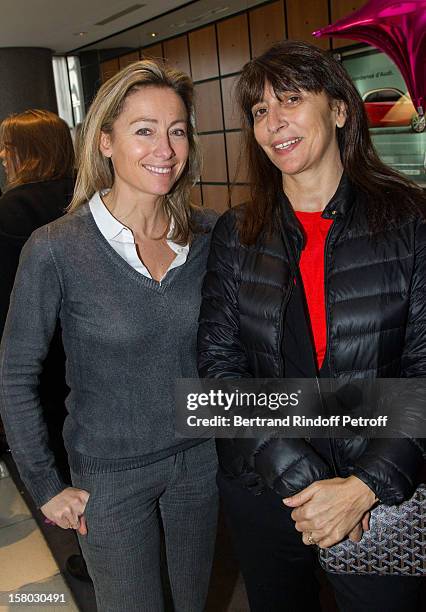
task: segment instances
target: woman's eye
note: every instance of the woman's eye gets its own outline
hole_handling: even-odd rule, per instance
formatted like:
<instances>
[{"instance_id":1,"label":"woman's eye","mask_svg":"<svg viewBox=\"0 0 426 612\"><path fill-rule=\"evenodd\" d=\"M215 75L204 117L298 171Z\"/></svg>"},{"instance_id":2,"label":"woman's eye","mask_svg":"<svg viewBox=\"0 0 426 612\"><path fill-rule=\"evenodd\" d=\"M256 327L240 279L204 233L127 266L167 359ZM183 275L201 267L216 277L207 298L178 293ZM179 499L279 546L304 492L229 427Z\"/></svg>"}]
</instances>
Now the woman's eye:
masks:
<instances>
[{"instance_id":1,"label":"woman's eye","mask_svg":"<svg viewBox=\"0 0 426 612\"><path fill-rule=\"evenodd\" d=\"M172 135L179 137L183 137L186 136L186 132L184 129L178 128L179 129L175 129L172 131Z\"/></svg>"},{"instance_id":2,"label":"woman's eye","mask_svg":"<svg viewBox=\"0 0 426 612\"><path fill-rule=\"evenodd\" d=\"M139 128L136 133L137 135L141 135L145 136L150 135L151 131L149 128Z\"/></svg>"},{"instance_id":3,"label":"woman's eye","mask_svg":"<svg viewBox=\"0 0 426 612\"><path fill-rule=\"evenodd\" d=\"M291 105L294 105L301 101L301 96L299 95L292 95L287 98L287 103Z\"/></svg>"},{"instance_id":4,"label":"woman's eye","mask_svg":"<svg viewBox=\"0 0 426 612\"><path fill-rule=\"evenodd\" d=\"M253 110L253 116L254 118L258 118L264 115L267 111L268 110L264 107L260 107L258 108Z\"/></svg>"}]
</instances>

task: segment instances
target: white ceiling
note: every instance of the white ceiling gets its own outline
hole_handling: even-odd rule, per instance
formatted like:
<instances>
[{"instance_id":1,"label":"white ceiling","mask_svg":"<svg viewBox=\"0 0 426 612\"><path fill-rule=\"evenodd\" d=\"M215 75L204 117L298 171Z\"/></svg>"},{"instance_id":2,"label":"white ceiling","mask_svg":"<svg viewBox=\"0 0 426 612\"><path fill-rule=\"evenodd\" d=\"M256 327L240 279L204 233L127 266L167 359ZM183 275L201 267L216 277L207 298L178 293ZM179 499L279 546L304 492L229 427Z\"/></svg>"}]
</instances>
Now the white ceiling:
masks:
<instances>
[{"instance_id":1,"label":"white ceiling","mask_svg":"<svg viewBox=\"0 0 426 612\"><path fill-rule=\"evenodd\" d=\"M265 0L201 0L194 2L170 0L0 0L0 47L47 47L58 53L66 53L82 47L101 48L126 46L131 47L145 46L188 30L260 3ZM139 4L144 5L103 25L98 24ZM93 43L129 28L136 24L143 24L138 27L95 45ZM183 8L163 17L158 16L183 6ZM156 39L151 36L152 32L158 33Z\"/></svg>"}]
</instances>

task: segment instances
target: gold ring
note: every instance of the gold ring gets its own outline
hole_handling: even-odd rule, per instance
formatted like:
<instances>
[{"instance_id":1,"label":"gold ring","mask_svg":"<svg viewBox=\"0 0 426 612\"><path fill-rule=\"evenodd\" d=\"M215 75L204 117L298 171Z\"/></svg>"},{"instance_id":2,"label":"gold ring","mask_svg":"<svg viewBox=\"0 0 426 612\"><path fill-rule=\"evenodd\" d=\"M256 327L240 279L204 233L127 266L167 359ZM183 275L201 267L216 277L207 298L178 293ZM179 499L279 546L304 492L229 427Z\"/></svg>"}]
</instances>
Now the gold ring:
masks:
<instances>
[{"instance_id":1,"label":"gold ring","mask_svg":"<svg viewBox=\"0 0 426 612\"><path fill-rule=\"evenodd\" d=\"M310 532L308 536L308 541L309 545L313 545L316 544L316 543L312 536L312 532Z\"/></svg>"}]
</instances>

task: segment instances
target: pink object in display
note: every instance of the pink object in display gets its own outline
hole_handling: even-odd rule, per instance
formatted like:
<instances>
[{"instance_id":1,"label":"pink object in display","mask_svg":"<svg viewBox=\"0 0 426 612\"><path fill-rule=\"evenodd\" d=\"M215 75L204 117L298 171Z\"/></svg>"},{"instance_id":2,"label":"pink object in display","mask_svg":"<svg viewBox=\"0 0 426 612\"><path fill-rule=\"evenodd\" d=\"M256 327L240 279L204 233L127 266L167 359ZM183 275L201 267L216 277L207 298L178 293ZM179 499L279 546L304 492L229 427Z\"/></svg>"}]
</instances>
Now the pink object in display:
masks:
<instances>
[{"instance_id":1,"label":"pink object in display","mask_svg":"<svg viewBox=\"0 0 426 612\"><path fill-rule=\"evenodd\" d=\"M328 36L335 36L357 40L367 43L385 52L399 68L418 113L422 116L425 112L426 98L426 0L397 1L393 0L369 0L365 5L350 15L314 32L315 37Z\"/></svg>"}]
</instances>

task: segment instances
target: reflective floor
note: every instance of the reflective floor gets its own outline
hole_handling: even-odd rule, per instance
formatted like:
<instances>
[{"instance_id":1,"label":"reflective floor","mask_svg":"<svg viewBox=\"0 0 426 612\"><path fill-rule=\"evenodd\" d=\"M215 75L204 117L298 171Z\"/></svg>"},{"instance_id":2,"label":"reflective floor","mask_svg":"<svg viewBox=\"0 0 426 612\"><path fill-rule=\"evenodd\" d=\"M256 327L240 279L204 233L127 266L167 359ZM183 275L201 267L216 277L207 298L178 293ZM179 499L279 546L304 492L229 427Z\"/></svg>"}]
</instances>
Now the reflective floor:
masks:
<instances>
[{"instance_id":1,"label":"reflective floor","mask_svg":"<svg viewBox=\"0 0 426 612\"><path fill-rule=\"evenodd\" d=\"M31 603L31 612L37 612L46 610L77 611L79 610L40 529L12 479L4 462L0 462L0 611L17 610L28 610Z\"/></svg>"},{"instance_id":2,"label":"reflective floor","mask_svg":"<svg viewBox=\"0 0 426 612\"><path fill-rule=\"evenodd\" d=\"M11 457L8 453L0 463L0 612L24 610L34 612L96 612L95 598L92 585L73 578L64 567L68 557L79 552L77 540L73 531L61 529L46 522L41 514L33 505L19 478ZM248 604L244 588L225 528L222 524L219 529L216 554L206 612L249 612ZM45 603L36 603L37 599Z\"/></svg>"},{"instance_id":3,"label":"reflective floor","mask_svg":"<svg viewBox=\"0 0 426 612\"><path fill-rule=\"evenodd\" d=\"M65 565L69 555L80 553L74 531L61 529L47 522L39 510L37 510L21 482L9 452L0 457L0 612L24 610L28 612L97 612L92 584L73 578L67 571ZM244 587L232 549L229 535L221 516L219 523L215 556L207 604L205 612L250 612ZM318 575L322 584L321 597L322 609L327 612L337 612L332 591L323 576ZM426 612L426 596L424 602L424 612ZM167 612L172 609L171 603L167 608Z\"/></svg>"}]
</instances>

